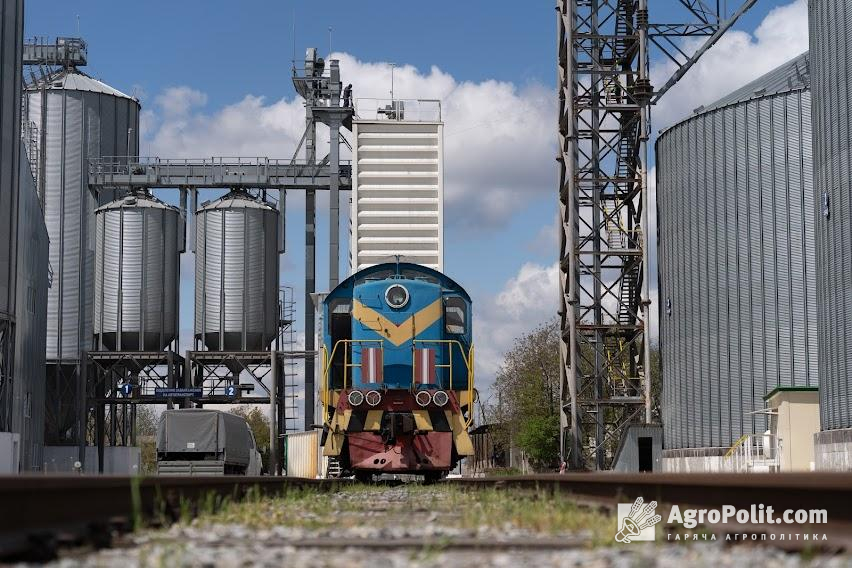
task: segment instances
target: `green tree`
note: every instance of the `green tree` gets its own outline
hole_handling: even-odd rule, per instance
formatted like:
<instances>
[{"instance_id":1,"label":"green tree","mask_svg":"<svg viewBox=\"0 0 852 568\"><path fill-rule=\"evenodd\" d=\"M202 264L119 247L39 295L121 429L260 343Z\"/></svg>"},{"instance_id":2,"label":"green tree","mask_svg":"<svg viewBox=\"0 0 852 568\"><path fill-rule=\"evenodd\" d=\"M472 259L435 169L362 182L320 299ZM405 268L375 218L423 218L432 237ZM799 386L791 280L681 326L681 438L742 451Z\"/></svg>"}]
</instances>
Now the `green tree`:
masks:
<instances>
[{"instance_id":1,"label":"green tree","mask_svg":"<svg viewBox=\"0 0 852 568\"><path fill-rule=\"evenodd\" d=\"M136 404L136 428L137 436L156 436L159 419L159 415L153 405L145 404Z\"/></svg>"},{"instance_id":2,"label":"green tree","mask_svg":"<svg viewBox=\"0 0 852 568\"><path fill-rule=\"evenodd\" d=\"M269 429L270 423L268 417L261 408L255 405L243 405L229 411L234 414L242 417L246 420L254 435L258 450L261 454L264 470L269 472L270 458L270 434Z\"/></svg>"},{"instance_id":3,"label":"green tree","mask_svg":"<svg viewBox=\"0 0 852 568\"><path fill-rule=\"evenodd\" d=\"M501 426L498 436L504 444L514 444L525 452L533 468L539 470L550 470L558 467L559 459L559 342L558 321L553 319L517 339L513 347L505 356L501 367L497 374L495 386L498 401L496 407L492 406L490 414Z\"/></svg>"},{"instance_id":4,"label":"green tree","mask_svg":"<svg viewBox=\"0 0 852 568\"><path fill-rule=\"evenodd\" d=\"M486 421L501 425L496 435L501 443L518 447L526 453L532 466L537 469L549 470L558 466L559 452L560 395L559 322L553 319L517 339L513 347L505 356L494 386L497 402L486 409ZM652 420L659 421L662 385L660 348L658 343L651 343L650 358ZM596 355L591 345L580 345L578 365L584 374L590 373ZM619 416L615 409L605 409L606 422L618 422ZM616 451L619 440L614 438L604 441L611 453ZM625 361L632 355L626 350L621 356Z\"/></svg>"}]
</instances>

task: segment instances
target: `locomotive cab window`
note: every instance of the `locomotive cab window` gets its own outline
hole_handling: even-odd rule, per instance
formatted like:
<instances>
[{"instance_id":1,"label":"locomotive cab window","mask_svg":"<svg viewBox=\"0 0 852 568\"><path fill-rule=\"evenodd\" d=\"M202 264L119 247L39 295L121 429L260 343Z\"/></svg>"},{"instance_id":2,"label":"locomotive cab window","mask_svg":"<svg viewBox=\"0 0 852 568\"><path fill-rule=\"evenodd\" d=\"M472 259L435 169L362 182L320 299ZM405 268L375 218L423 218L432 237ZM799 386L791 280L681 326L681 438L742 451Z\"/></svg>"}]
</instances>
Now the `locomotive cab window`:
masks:
<instances>
[{"instance_id":1,"label":"locomotive cab window","mask_svg":"<svg viewBox=\"0 0 852 568\"><path fill-rule=\"evenodd\" d=\"M466 305L463 299L459 297L449 297L445 299L445 329L448 334L464 334L466 330Z\"/></svg>"}]
</instances>

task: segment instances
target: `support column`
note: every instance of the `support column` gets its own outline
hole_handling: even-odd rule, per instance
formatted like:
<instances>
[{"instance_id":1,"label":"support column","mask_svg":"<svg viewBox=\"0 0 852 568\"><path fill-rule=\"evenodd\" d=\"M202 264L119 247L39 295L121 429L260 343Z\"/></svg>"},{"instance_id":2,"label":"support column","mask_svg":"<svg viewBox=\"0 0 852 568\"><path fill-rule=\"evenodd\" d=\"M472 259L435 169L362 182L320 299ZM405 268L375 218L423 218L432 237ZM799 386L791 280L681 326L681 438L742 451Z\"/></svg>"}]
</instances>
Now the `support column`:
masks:
<instances>
[{"instance_id":1,"label":"support column","mask_svg":"<svg viewBox=\"0 0 852 568\"><path fill-rule=\"evenodd\" d=\"M340 232L339 209L339 135L340 121L332 116L330 123L329 183L330 194L329 203L329 291L333 290L339 282L339 244Z\"/></svg>"},{"instance_id":2,"label":"support column","mask_svg":"<svg viewBox=\"0 0 852 568\"><path fill-rule=\"evenodd\" d=\"M642 206L641 223L642 272L643 278L640 303L644 337L642 358L644 362L643 392L644 402L644 423L652 423L652 408L651 389L652 377L650 343L650 313L651 303L649 285L651 276L650 265L650 244L649 237L651 228L649 215L650 201L648 182L648 141L650 134L650 98L643 99L640 114L640 125L639 174L641 186L640 202ZM648 94L654 90L650 88L648 44L647 0L639 0L639 10L642 17L638 18L639 36L639 76L641 83L649 85Z\"/></svg>"},{"instance_id":3,"label":"support column","mask_svg":"<svg viewBox=\"0 0 852 568\"><path fill-rule=\"evenodd\" d=\"M315 249L316 241L315 229L316 215L316 190L307 190L306 195L305 243L305 294L304 298L305 344L306 356L305 360L304 417L304 430L309 432L314 421L315 362L313 353L316 349L315 340L315 311L312 296L316 291Z\"/></svg>"},{"instance_id":4,"label":"support column","mask_svg":"<svg viewBox=\"0 0 852 568\"><path fill-rule=\"evenodd\" d=\"M103 381L98 380L94 393L94 399L97 400L96 405L96 436L97 458L98 462L97 467L97 471L99 474L103 473L105 446L105 416L106 404L100 401L105 400L105 393ZM111 420L114 424L116 420L115 413L111 415Z\"/></svg>"},{"instance_id":5,"label":"support column","mask_svg":"<svg viewBox=\"0 0 852 568\"><path fill-rule=\"evenodd\" d=\"M278 420L277 416L281 409L278 406L278 354L277 350L272 350L270 355L271 359L270 381L269 394L270 398L269 435L270 439L269 446L270 451L269 472L270 475L280 475L279 459L278 436Z\"/></svg>"},{"instance_id":6,"label":"support column","mask_svg":"<svg viewBox=\"0 0 852 568\"><path fill-rule=\"evenodd\" d=\"M81 465L81 471L85 471L86 430L86 426L88 410L87 399L87 366L85 363L88 357L87 353L83 351L83 361L77 362L77 414L78 460ZM61 376L61 370L59 374L58 380Z\"/></svg>"}]
</instances>

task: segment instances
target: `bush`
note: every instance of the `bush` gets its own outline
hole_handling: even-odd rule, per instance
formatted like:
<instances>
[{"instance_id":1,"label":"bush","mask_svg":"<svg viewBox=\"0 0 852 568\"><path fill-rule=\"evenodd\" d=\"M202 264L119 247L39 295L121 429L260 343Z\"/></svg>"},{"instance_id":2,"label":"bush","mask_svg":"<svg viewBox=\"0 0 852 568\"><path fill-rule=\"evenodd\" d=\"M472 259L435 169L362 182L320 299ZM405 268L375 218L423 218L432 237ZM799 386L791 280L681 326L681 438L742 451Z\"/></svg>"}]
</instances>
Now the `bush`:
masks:
<instances>
[{"instance_id":1,"label":"bush","mask_svg":"<svg viewBox=\"0 0 852 568\"><path fill-rule=\"evenodd\" d=\"M517 444L526 454L531 465L536 471L555 469L559 463L559 418L555 415L530 416L519 425Z\"/></svg>"}]
</instances>

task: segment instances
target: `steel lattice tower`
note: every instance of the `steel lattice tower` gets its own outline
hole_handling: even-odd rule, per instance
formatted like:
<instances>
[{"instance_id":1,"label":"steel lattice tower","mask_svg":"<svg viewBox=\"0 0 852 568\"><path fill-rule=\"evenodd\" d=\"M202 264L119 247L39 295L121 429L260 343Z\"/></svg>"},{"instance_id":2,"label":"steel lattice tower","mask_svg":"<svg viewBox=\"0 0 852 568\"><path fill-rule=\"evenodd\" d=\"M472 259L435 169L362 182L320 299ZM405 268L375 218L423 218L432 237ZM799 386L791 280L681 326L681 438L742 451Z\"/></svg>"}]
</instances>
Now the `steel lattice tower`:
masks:
<instances>
[{"instance_id":1,"label":"steel lattice tower","mask_svg":"<svg viewBox=\"0 0 852 568\"><path fill-rule=\"evenodd\" d=\"M626 425L651 421L649 319L649 227L647 174L651 107L755 1L748 0L727 19L718 1L678 0L695 22L684 24L649 24L647 0L557 0L559 132L559 197L562 228L560 239L560 263L561 381L563 415L561 446L572 468L608 469ZM660 90L654 90L649 79L649 45L653 43L679 67ZM703 46L690 55L684 52L682 37L708 36Z\"/></svg>"}]
</instances>

